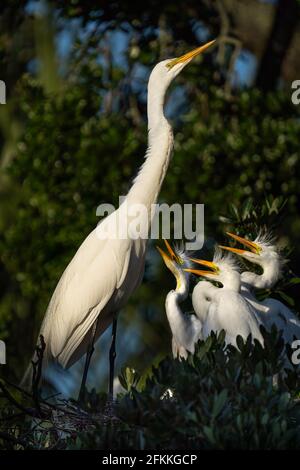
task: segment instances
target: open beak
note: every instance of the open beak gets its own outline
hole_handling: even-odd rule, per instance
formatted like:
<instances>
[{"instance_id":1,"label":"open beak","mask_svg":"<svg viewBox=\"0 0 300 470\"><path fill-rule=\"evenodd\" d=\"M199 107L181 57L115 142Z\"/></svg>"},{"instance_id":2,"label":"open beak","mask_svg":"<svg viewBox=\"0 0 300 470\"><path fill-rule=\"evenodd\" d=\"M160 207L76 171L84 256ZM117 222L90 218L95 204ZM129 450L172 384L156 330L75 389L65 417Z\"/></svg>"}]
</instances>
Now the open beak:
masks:
<instances>
[{"instance_id":1,"label":"open beak","mask_svg":"<svg viewBox=\"0 0 300 470\"><path fill-rule=\"evenodd\" d=\"M156 246L156 247L163 259L165 263L171 259L169 255L165 252L158 246Z\"/></svg>"},{"instance_id":2,"label":"open beak","mask_svg":"<svg viewBox=\"0 0 300 470\"><path fill-rule=\"evenodd\" d=\"M257 244L244 238L229 232L226 232L226 234L248 248L248 250L230 247L219 245L219 247L228 251L230 251L239 255L243 255L243 254L248 252L254 253L259 255L261 251L261 247Z\"/></svg>"},{"instance_id":3,"label":"open beak","mask_svg":"<svg viewBox=\"0 0 300 470\"><path fill-rule=\"evenodd\" d=\"M156 246L157 249L165 262L169 260L172 260L178 263L179 262L179 258L178 257L167 240L164 239L164 242L166 246L167 250L167 253L158 246Z\"/></svg>"},{"instance_id":4,"label":"open beak","mask_svg":"<svg viewBox=\"0 0 300 470\"><path fill-rule=\"evenodd\" d=\"M191 258L189 258L192 262L208 267L211 269L210 271L206 270L199 270L191 268L188 268L184 269L184 271L193 273L194 274L201 276L205 276L208 274L213 275L217 275L220 271L218 266L214 263L209 261Z\"/></svg>"},{"instance_id":5,"label":"open beak","mask_svg":"<svg viewBox=\"0 0 300 470\"><path fill-rule=\"evenodd\" d=\"M214 44L216 40L213 40L181 56L170 61L167 65L167 66L170 70L172 68L179 63L183 63L188 62L198 55L202 53L207 49L213 44Z\"/></svg>"}]
</instances>

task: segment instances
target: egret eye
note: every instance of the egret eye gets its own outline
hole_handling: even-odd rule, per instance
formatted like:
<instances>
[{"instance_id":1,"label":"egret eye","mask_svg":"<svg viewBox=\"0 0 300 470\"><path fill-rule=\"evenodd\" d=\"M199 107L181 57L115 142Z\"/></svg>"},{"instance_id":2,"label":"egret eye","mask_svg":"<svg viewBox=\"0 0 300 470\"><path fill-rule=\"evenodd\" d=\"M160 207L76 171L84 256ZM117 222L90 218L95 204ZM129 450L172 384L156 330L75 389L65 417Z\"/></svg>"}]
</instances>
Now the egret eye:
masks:
<instances>
[{"instance_id":1,"label":"egret eye","mask_svg":"<svg viewBox=\"0 0 300 470\"><path fill-rule=\"evenodd\" d=\"M176 58L172 60L166 64L167 69L170 70L178 63L178 58Z\"/></svg>"}]
</instances>

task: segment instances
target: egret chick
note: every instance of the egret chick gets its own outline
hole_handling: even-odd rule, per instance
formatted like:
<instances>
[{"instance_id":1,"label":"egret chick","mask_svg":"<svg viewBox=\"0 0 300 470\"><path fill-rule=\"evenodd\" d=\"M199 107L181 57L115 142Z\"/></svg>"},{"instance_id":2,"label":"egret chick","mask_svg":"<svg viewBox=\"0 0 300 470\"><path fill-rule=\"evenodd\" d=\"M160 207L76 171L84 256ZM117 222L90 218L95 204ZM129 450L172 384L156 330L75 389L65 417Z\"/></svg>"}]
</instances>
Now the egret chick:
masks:
<instances>
[{"instance_id":1,"label":"egret chick","mask_svg":"<svg viewBox=\"0 0 300 470\"><path fill-rule=\"evenodd\" d=\"M167 317L172 334L172 350L174 359L177 357L186 359L189 352L193 354L195 349L195 344L201 337L202 323L195 315L182 312L180 305L187 298L189 291L189 282L190 274L183 269L191 265L191 263L183 250L173 250L165 239L165 244L167 248L167 252L163 251L159 246L157 248L163 259L165 264L174 276L176 280L176 288L168 293L166 297L165 306Z\"/></svg>"},{"instance_id":2,"label":"egret chick","mask_svg":"<svg viewBox=\"0 0 300 470\"><path fill-rule=\"evenodd\" d=\"M268 289L274 286L280 277L285 262L273 240L269 237L260 235L253 241L247 239L229 232L226 233L228 235L246 247L248 249L243 249L225 246L220 246L220 248L230 251L242 257L251 263L258 265L262 268L262 274L257 274L250 271L241 272L241 292L243 296L251 305L255 309L256 313L266 330L270 331L273 325L282 332L282 336L285 342L290 343L295 339L300 339L300 319L284 304L276 299L270 298L260 301L255 297L255 289Z\"/></svg>"},{"instance_id":3,"label":"egret chick","mask_svg":"<svg viewBox=\"0 0 300 470\"><path fill-rule=\"evenodd\" d=\"M263 346L263 339L259 328L259 324L254 310L251 306L243 297L240 292L241 282L241 278L238 265L234 260L232 256L222 256L219 250L214 254L213 262L191 258L191 261L210 269L208 270L189 268L183 269L187 272L193 273L210 281L221 283L223 287L218 287L207 281L199 282L193 290L192 299L194 310L202 324L202 333L204 340L213 332L218 333L223 329L225 332L225 343L236 346L236 339L239 334L245 341L251 333L253 340L258 340Z\"/></svg>"}]
</instances>

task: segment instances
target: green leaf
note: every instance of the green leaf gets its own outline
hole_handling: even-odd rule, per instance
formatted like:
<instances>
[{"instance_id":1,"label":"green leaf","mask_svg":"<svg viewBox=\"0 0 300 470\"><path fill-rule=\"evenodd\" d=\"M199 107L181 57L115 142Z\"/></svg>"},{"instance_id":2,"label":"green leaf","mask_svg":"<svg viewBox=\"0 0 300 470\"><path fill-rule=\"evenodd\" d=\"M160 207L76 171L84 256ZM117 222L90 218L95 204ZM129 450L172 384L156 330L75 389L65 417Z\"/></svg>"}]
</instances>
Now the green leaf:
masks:
<instances>
[{"instance_id":1,"label":"green leaf","mask_svg":"<svg viewBox=\"0 0 300 470\"><path fill-rule=\"evenodd\" d=\"M282 299L286 301L289 305L293 307L295 305L295 301L289 296L285 293L281 291L278 291L278 293Z\"/></svg>"},{"instance_id":2,"label":"green leaf","mask_svg":"<svg viewBox=\"0 0 300 470\"><path fill-rule=\"evenodd\" d=\"M227 400L228 395L226 390L223 390L219 395L214 398L214 400L212 412L212 419L216 418L222 410Z\"/></svg>"},{"instance_id":3,"label":"green leaf","mask_svg":"<svg viewBox=\"0 0 300 470\"><path fill-rule=\"evenodd\" d=\"M216 443L215 442L215 439L213 429L211 427L205 426L204 425L203 431L205 435L212 444Z\"/></svg>"},{"instance_id":4,"label":"green leaf","mask_svg":"<svg viewBox=\"0 0 300 470\"><path fill-rule=\"evenodd\" d=\"M245 343L243 338L241 337L243 336L238 335L236 339L236 342L238 347L240 351L243 351L245 346Z\"/></svg>"}]
</instances>

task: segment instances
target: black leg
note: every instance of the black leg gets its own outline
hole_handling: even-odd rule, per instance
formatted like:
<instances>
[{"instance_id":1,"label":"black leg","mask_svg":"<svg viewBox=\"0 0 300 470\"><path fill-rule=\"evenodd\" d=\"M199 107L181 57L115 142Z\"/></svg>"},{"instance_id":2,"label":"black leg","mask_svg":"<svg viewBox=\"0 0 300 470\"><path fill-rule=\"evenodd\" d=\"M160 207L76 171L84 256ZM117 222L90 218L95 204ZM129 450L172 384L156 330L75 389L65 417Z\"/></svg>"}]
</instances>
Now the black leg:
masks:
<instances>
[{"instance_id":1,"label":"black leg","mask_svg":"<svg viewBox=\"0 0 300 470\"><path fill-rule=\"evenodd\" d=\"M112 336L111 345L109 353L109 363L110 367L109 374L109 399L113 401L113 388L114 374L114 370L116 354L116 343L117 323L117 318L115 317L113 321L112 328Z\"/></svg>"},{"instance_id":2,"label":"black leg","mask_svg":"<svg viewBox=\"0 0 300 470\"><path fill-rule=\"evenodd\" d=\"M85 388L87 379L88 371L90 364L91 358L94 351L94 344L98 321L99 316L93 324L91 330L91 338L88 347L86 355L86 359L84 369L78 400L79 403L84 403L85 397Z\"/></svg>"}]
</instances>

